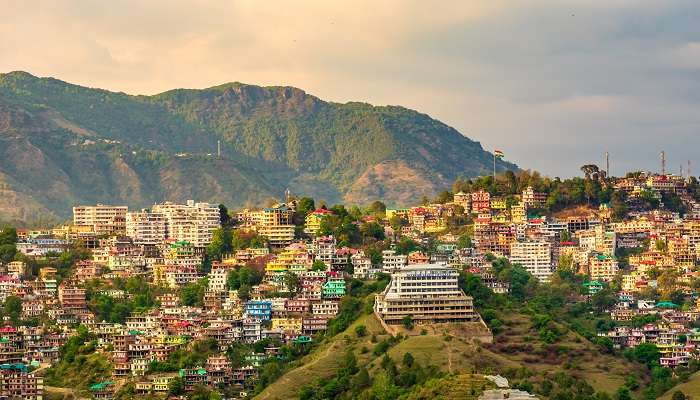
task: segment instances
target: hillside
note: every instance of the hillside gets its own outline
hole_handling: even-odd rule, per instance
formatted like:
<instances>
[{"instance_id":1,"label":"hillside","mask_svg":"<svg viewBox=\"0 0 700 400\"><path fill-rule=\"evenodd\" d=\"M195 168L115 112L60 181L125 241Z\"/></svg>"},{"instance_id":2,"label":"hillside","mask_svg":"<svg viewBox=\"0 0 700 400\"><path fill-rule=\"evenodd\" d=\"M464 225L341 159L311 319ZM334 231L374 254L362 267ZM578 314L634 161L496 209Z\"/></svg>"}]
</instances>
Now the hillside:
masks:
<instances>
[{"instance_id":1,"label":"hillside","mask_svg":"<svg viewBox=\"0 0 700 400\"><path fill-rule=\"evenodd\" d=\"M362 103L330 104L293 87L264 87L232 83L201 90L178 89L153 96L136 96L77 86L51 78L38 78L24 72L0 73L0 220L20 220L68 217L71 206L77 203L124 203L134 207L142 207L164 199L179 201L189 198L225 203L235 208L277 197L289 186L293 192L332 202L366 203L377 198L396 206L404 205L443 189L459 176L470 177L491 173L492 155L454 129L424 114L398 106L374 106ZM498 170L515 169L515 165L499 161ZM222 158L216 157L217 141L221 141Z\"/></svg>"},{"instance_id":2,"label":"hillside","mask_svg":"<svg viewBox=\"0 0 700 400\"><path fill-rule=\"evenodd\" d=\"M517 312L509 312L498 315L504 321L504 330L497 335L496 344L480 344L454 331L432 332L425 335L413 335L406 337L387 350L386 355L399 364L406 353L410 353L418 364L425 366L433 366L445 374L445 378L410 389L414 392L409 398L429 398L462 399L477 398L464 393L466 388L482 389L485 385L482 379L476 386L471 383L479 380L477 373L500 374L509 378L511 384L530 385L543 398L568 398L572 390L605 392L612 395L639 369L638 365L601 352L597 347L573 331L569 331L553 344L544 343L537 339L537 331L531 326L528 316ZM371 378L381 373L383 355L378 355L373 352L377 344L390 337L372 315L364 315L345 331L332 338L299 361L299 366L283 375L255 398L261 400L297 399L301 388L316 384L320 379L330 379L343 368L342 355L349 350L356 355L358 366L368 369ZM359 324L366 327L367 335L361 338L355 334L355 329Z\"/></svg>"}]
</instances>

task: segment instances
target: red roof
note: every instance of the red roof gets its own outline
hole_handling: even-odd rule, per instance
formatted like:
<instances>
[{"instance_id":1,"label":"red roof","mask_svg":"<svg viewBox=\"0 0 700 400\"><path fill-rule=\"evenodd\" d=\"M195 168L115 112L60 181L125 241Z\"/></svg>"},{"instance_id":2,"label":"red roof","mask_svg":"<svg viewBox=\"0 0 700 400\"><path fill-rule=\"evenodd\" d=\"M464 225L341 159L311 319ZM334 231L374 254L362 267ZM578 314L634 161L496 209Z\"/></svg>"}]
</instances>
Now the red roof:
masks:
<instances>
[{"instance_id":1,"label":"red roof","mask_svg":"<svg viewBox=\"0 0 700 400\"><path fill-rule=\"evenodd\" d=\"M315 214L319 214L328 215L334 214L332 211L325 209L320 208L315 210L311 213Z\"/></svg>"}]
</instances>

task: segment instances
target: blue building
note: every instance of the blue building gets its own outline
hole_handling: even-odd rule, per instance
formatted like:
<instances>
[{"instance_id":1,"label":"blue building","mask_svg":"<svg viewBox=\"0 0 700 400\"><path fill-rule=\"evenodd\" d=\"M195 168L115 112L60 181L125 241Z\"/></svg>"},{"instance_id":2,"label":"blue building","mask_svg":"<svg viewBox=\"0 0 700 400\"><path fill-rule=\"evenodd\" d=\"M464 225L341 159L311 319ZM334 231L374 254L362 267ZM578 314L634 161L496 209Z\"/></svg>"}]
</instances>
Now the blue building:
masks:
<instances>
[{"instance_id":1,"label":"blue building","mask_svg":"<svg viewBox=\"0 0 700 400\"><path fill-rule=\"evenodd\" d=\"M257 318L261 320L267 321L271 319L272 313L272 302L265 300L252 300L245 303L245 312L248 317Z\"/></svg>"}]
</instances>

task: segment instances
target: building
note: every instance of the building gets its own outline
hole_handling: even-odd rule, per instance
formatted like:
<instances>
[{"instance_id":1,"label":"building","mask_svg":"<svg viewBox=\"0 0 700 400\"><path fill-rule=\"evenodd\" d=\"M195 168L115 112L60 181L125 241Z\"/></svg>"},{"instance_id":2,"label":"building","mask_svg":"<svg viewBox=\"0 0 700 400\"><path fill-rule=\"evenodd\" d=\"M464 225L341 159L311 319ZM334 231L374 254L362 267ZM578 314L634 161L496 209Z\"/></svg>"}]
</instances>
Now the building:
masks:
<instances>
[{"instance_id":1,"label":"building","mask_svg":"<svg viewBox=\"0 0 700 400\"><path fill-rule=\"evenodd\" d=\"M543 208L547 197L545 193L535 192L531 186L528 186L522 193L522 201L526 208Z\"/></svg>"},{"instance_id":2,"label":"building","mask_svg":"<svg viewBox=\"0 0 700 400\"><path fill-rule=\"evenodd\" d=\"M478 213L484 211L490 211L490 193L483 190L479 190L479 191L471 193L471 209L473 213Z\"/></svg>"},{"instance_id":3,"label":"building","mask_svg":"<svg viewBox=\"0 0 700 400\"><path fill-rule=\"evenodd\" d=\"M453 199L453 203L462 207L465 214L469 214L471 211L471 194L460 191L460 192L454 194Z\"/></svg>"},{"instance_id":4,"label":"building","mask_svg":"<svg viewBox=\"0 0 700 400\"><path fill-rule=\"evenodd\" d=\"M306 216L305 221L305 225L304 232L309 235L317 235L320 230L323 219L330 215L335 214L331 211L322 208L311 212Z\"/></svg>"},{"instance_id":5,"label":"building","mask_svg":"<svg viewBox=\"0 0 700 400\"><path fill-rule=\"evenodd\" d=\"M153 206L152 213L163 214L166 224L167 238L176 241L186 241L191 243L196 247L205 247L211 243L214 230L220 227L220 214L218 206L208 203L200 202L196 204L193 200L189 200L184 204L178 204L167 202Z\"/></svg>"},{"instance_id":6,"label":"building","mask_svg":"<svg viewBox=\"0 0 700 400\"><path fill-rule=\"evenodd\" d=\"M612 257L601 254L589 257L589 270L591 279L605 282L609 282L613 280L619 271L619 266L617 261Z\"/></svg>"},{"instance_id":7,"label":"building","mask_svg":"<svg viewBox=\"0 0 700 400\"><path fill-rule=\"evenodd\" d=\"M126 226L126 215L128 210L128 206L114 206L98 204L94 206L79 206L73 207L73 224L79 226L91 226L96 235L114 235L125 234Z\"/></svg>"},{"instance_id":8,"label":"building","mask_svg":"<svg viewBox=\"0 0 700 400\"><path fill-rule=\"evenodd\" d=\"M27 368L25 364L0 364L0 399L43 400L43 378L36 376L32 373L28 373Z\"/></svg>"},{"instance_id":9,"label":"building","mask_svg":"<svg viewBox=\"0 0 700 400\"><path fill-rule=\"evenodd\" d=\"M480 319L474 310L472 298L465 295L458 285L459 272L452 268L435 264L426 264L408 266L399 271L392 274L391 282L381 294L376 295L374 310L377 316L387 324L401 324L405 317L410 316L414 322L419 324L430 323L475 321Z\"/></svg>"},{"instance_id":10,"label":"building","mask_svg":"<svg viewBox=\"0 0 700 400\"><path fill-rule=\"evenodd\" d=\"M389 273L400 270L402 268L407 265L408 259L406 255L397 254L395 250L384 250L382 253L383 271Z\"/></svg>"},{"instance_id":11,"label":"building","mask_svg":"<svg viewBox=\"0 0 700 400\"><path fill-rule=\"evenodd\" d=\"M58 289L58 296L63 310L76 313L81 312L87 309L85 289L69 285L63 282Z\"/></svg>"},{"instance_id":12,"label":"building","mask_svg":"<svg viewBox=\"0 0 700 400\"><path fill-rule=\"evenodd\" d=\"M514 264L519 264L539 280L546 283L553 271L551 244L546 241L533 241L515 242L511 243L509 261Z\"/></svg>"},{"instance_id":13,"label":"building","mask_svg":"<svg viewBox=\"0 0 700 400\"><path fill-rule=\"evenodd\" d=\"M134 244L139 245L149 245L154 246L163 243L167 237L167 227L166 218L163 213L153 212L146 210L142 210L137 212L128 212L126 215L126 235L132 239Z\"/></svg>"}]
</instances>

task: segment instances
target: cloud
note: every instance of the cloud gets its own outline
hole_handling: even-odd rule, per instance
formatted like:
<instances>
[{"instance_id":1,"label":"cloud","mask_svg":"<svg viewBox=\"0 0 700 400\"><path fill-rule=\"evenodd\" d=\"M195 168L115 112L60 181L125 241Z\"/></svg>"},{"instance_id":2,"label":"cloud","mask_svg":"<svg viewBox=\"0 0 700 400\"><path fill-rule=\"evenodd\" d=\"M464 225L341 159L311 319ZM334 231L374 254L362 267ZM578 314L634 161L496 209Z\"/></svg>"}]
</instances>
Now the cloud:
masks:
<instances>
[{"instance_id":1,"label":"cloud","mask_svg":"<svg viewBox=\"0 0 700 400\"><path fill-rule=\"evenodd\" d=\"M332 1L277 2L196 0L142 1L137 0L40 2L12 0L3 3L3 22L0 26L0 71L23 70L90 86L147 95L179 87L207 87L231 81L268 85L294 85L330 101L366 101L378 104L399 104L425 112L449 124L489 148L503 148L510 159L552 175L576 175L580 164L598 160L606 149L614 153L614 168L653 169L657 151L665 147L671 159L700 161L691 149L700 145L699 125L700 83L695 74L700 66L700 33L697 29L700 8L694 0L655 2L639 0L590 1L508 0L446 2L400 1Z\"/></svg>"}]
</instances>

